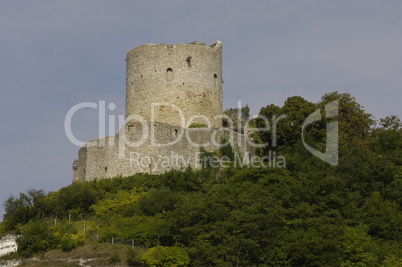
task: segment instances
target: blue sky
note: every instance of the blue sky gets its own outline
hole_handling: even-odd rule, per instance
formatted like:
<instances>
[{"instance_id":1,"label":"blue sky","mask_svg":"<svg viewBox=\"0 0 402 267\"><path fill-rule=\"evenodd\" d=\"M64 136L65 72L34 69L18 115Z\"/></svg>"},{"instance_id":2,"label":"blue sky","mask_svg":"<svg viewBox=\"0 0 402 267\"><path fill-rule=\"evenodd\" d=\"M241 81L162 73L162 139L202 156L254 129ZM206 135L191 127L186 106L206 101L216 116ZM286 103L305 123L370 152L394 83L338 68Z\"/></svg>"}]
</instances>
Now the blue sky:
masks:
<instances>
[{"instance_id":1,"label":"blue sky","mask_svg":"<svg viewBox=\"0 0 402 267\"><path fill-rule=\"evenodd\" d=\"M287 97L299 95L312 102L318 102L325 93L336 91L349 93L377 119L393 114L401 116L402 80L402 1L238 1L234 0L206 1L173 0L167 1L108 1L98 0L76 1L5 1L0 2L0 168L0 200L1 204L11 194L15 195L30 188L56 190L71 183L73 177L72 164L78 153L78 148L67 139L64 130L64 120L69 108L81 102L97 102L115 103L117 107L106 115L124 115L125 79L125 55L127 50L145 43L186 43L198 40L210 44L217 40L223 41L224 108L235 107L238 100L250 106L254 114L262 107L271 104L282 105ZM86 109L73 116L73 132L82 141L98 138L98 115L96 110Z\"/></svg>"}]
</instances>

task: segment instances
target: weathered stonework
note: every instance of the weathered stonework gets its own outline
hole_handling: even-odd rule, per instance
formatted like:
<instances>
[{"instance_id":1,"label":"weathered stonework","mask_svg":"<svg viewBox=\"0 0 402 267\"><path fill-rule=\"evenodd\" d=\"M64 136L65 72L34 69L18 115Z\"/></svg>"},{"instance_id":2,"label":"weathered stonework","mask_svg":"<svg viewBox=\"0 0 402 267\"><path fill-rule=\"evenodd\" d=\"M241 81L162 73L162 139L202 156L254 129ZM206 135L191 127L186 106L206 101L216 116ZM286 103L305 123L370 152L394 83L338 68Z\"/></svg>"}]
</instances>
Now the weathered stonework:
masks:
<instances>
[{"instance_id":1,"label":"weathered stonework","mask_svg":"<svg viewBox=\"0 0 402 267\"><path fill-rule=\"evenodd\" d=\"M172 169L182 169L189 167L200 170L200 146L211 152L219 149L219 145L223 139L228 140L234 149L248 161L247 155L253 152L243 135L222 127L222 44L219 40L207 47L204 43L198 42L186 44L165 45L146 44L127 51L126 92L126 123L117 135L94 140L89 142L79 150L79 158L73 165L75 181L115 177L119 175L126 176L141 172L152 173L163 173ZM195 124L205 124L207 128L190 128Z\"/></svg>"},{"instance_id":2,"label":"weathered stonework","mask_svg":"<svg viewBox=\"0 0 402 267\"><path fill-rule=\"evenodd\" d=\"M122 129L116 136L91 141L79 150L79 159L76 163L76 169L74 175L74 180L92 180L96 178L110 178L118 175L127 176L142 172L145 173L162 173L175 169L183 169L190 166L193 169L200 169L202 166L200 162L200 145L205 146L206 151L215 151L223 138L230 142L235 151L239 152L243 161L248 162L247 153L251 153L250 147L242 135L228 129L221 129L220 131L210 128L182 128L175 126L156 122L152 124L147 123L148 132L146 140L141 144L136 146L142 133L142 125L139 123L135 124L129 133L127 127Z\"/></svg>"},{"instance_id":3,"label":"weathered stonework","mask_svg":"<svg viewBox=\"0 0 402 267\"><path fill-rule=\"evenodd\" d=\"M222 118L213 118L222 113L222 44L219 40L209 46L196 41L190 44L159 45L146 44L133 49L127 52L126 67L126 118L134 114L141 115L146 121L151 121L151 103L169 103L170 105L155 106L154 120L167 124L181 126L181 116L172 105L178 107L183 113L186 123L192 116L206 116L214 128L222 127ZM195 118L194 123L207 123L202 118Z\"/></svg>"}]
</instances>

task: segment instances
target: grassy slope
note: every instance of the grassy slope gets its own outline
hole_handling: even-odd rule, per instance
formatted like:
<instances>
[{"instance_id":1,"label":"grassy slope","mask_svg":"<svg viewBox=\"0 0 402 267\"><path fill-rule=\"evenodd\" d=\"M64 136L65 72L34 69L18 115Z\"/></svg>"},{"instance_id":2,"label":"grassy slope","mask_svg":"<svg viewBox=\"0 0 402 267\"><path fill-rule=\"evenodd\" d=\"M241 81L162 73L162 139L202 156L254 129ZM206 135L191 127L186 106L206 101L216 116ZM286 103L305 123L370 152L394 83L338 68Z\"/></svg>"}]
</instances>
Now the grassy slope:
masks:
<instances>
[{"instance_id":1,"label":"grassy slope","mask_svg":"<svg viewBox=\"0 0 402 267\"><path fill-rule=\"evenodd\" d=\"M51 250L43 254L39 254L29 259L22 259L16 254L11 254L0 258L0 265L6 264L7 261L12 260L21 260L21 264L19 266L33 267L46 266L62 266L66 267L83 266L128 266L126 262L127 258L126 253L127 249L131 249L130 245L119 244L101 243L87 239L84 245L77 248L69 252L63 252L61 249ZM112 256L116 257L116 253L119 257L121 261L113 262L111 259ZM139 253L145 252L140 248L134 248Z\"/></svg>"}]
</instances>

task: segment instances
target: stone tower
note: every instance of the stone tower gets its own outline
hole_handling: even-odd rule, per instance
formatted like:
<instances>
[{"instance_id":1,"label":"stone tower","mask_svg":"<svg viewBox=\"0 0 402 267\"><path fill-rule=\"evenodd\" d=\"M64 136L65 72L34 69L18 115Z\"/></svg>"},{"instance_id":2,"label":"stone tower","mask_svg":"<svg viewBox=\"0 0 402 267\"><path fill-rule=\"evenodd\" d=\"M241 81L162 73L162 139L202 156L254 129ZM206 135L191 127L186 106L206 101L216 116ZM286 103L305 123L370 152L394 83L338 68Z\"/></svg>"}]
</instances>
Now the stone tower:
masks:
<instances>
[{"instance_id":1,"label":"stone tower","mask_svg":"<svg viewBox=\"0 0 402 267\"><path fill-rule=\"evenodd\" d=\"M73 163L74 181L89 181L94 179L109 178L120 176L130 176L137 173L150 173L155 174L167 172L173 169L180 170L190 167L195 170L202 168L200 160L201 146L208 152L218 151L222 140L227 140L231 145L233 149L241 154L242 162L248 162L249 157L253 152L252 147L245 141L247 137L231 129L222 127L222 44L219 40L209 46L199 42L194 42L187 44L165 45L146 44L128 51L126 61L126 119L125 124L116 135L89 141L79 151L78 160ZM201 127L193 124L205 124L210 127Z\"/></svg>"},{"instance_id":2,"label":"stone tower","mask_svg":"<svg viewBox=\"0 0 402 267\"><path fill-rule=\"evenodd\" d=\"M146 44L127 51L126 66L126 108L125 112L126 120L131 115L140 115L147 121L151 121L152 109L154 121L185 128L195 123L208 125L209 120L212 128L218 128L222 126L222 118L217 116L222 114L222 45L221 41L217 41L209 46L199 42L194 42L187 44L176 44L172 45L160 44Z\"/></svg>"}]
</instances>

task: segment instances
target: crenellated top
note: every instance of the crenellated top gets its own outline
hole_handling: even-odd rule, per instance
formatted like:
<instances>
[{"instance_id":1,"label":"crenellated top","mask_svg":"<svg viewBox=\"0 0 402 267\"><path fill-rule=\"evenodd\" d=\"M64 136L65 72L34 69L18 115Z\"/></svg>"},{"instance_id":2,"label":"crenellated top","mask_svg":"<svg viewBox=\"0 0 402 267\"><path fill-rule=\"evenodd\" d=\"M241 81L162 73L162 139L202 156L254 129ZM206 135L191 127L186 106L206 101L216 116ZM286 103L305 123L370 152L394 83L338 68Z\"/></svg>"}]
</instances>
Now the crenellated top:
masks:
<instances>
[{"instance_id":1,"label":"crenellated top","mask_svg":"<svg viewBox=\"0 0 402 267\"><path fill-rule=\"evenodd\" d=\"M126 51L127 54L134 50L139 49L143 47L156 46L163 46L167 48L173 48L178 45L194 45L203 47L207 48L211 48L216 50L220 48L222 48L223 45L221 41L218 40L208 46L206 46L206 43L198 41L194 41L189 43L176 44L170 45L172 44L167 44L163 43L157 44L149 43L141 45L135 48Z\"/></svg>"}]
</instances>

